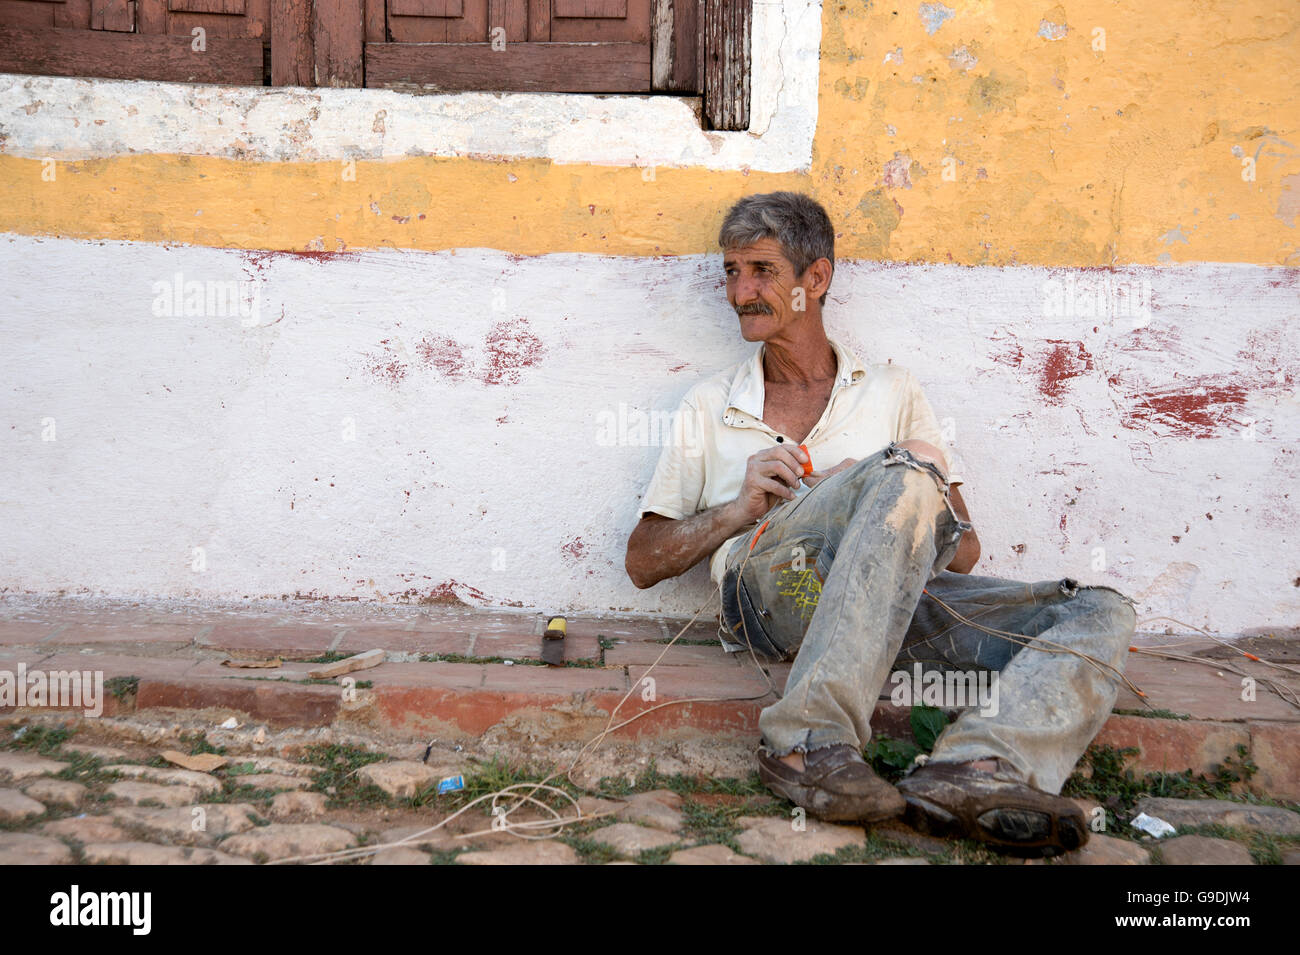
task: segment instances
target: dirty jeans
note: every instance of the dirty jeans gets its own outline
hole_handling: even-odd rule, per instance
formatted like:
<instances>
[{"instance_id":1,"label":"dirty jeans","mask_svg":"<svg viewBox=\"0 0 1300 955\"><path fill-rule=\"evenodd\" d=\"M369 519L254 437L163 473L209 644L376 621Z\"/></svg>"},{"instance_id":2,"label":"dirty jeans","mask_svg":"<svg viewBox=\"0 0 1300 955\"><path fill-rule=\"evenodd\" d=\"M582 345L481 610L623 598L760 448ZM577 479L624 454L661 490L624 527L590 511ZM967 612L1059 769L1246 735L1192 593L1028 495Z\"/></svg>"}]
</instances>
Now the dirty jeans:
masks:
<instances>
[{"instance_id":1,"label":"dirty jeans","mask_svg":"<svg viewBox=\"0 0 1300 955\"><path fill-rule=\"evenodd\" d=\"M1071 579L1024 583L945 571L968 525L950 507L947 484L937 467L892 444L774 508L729 550L722 588L723 618L729 640L751 647L761 660L794 659L782 699L762 711L759 724L766 750L779 756L844 743L861 748L870 739L870 718L893 668L980 672L997 681L996 707L966 709L937 739L931 762L961 762L997 757L1009 761L1031 785L1056 794L1109 715L1119 688L1114 675L1069 652L1049 652L1067 646L1122 670L1137 618L1128 599L1108 587L1081 587ZM1020 641L988 634L958 620L936 597L966 618L988 628L1024 636Z\"/></svg>"}]
</instances>

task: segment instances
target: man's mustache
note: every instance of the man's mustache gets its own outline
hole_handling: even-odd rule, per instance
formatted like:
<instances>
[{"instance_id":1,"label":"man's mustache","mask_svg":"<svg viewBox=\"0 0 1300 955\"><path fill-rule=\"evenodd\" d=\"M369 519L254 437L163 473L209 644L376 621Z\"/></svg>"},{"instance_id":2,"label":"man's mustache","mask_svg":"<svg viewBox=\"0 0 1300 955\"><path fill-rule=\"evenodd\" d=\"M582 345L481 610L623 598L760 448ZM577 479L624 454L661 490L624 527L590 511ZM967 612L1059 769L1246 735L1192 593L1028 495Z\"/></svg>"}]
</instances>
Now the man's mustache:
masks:
<instances>
[{"instance_id":1,"label":"man's mustache","mask_svg":"<svg viewBox=\"0 0 1300 955\"><path fill-rule=\"evenodd\" d=\"M740 306L735 309L738 316L742 316L752 314L773 314L772 309L764 304L755 304L751 305Z\"/></svg>"}]
</instances>

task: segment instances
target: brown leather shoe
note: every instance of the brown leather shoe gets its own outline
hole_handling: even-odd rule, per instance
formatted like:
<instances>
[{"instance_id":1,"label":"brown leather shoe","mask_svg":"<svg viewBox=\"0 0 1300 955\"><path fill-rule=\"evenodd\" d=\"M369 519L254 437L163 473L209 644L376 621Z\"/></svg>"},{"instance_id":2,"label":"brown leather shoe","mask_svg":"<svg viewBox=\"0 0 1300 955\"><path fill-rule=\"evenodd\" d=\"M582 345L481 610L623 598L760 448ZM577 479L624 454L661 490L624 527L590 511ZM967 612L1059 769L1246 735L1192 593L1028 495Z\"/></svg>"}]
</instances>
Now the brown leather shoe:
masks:
<instances>
[{"instance_id":1,"label":"brown leather shoe","mask_svg":"<svg viewBox=\"0 0 1300 955\"><path fill-rule=\"evenodd\" d=\"M1088 830L1082 810L1070 800L1032 787L1003 760L998 760L999 770L991 773L958 763L929 762L901 780L897 785L907 805L904 821L921 832L942 837L972 839L1002 853L1023 857L1047 857L1078 849L1088 841Z\"/></svg>"},{"instance_id":2,"label":"brown leather shoe","mask_svg":"<svg viewBox=\"0 0 1300 955\"><path fill-rule=\"evenodd\" d=\"M854 745L838 744L804 753L805 768L801 773L760 748L758 756L760 778L769 789L822 819L829 821L879 822L901 815L905 807L904 801L895 788L878 776L863 759Z\"/></svg>"}]
</instances>

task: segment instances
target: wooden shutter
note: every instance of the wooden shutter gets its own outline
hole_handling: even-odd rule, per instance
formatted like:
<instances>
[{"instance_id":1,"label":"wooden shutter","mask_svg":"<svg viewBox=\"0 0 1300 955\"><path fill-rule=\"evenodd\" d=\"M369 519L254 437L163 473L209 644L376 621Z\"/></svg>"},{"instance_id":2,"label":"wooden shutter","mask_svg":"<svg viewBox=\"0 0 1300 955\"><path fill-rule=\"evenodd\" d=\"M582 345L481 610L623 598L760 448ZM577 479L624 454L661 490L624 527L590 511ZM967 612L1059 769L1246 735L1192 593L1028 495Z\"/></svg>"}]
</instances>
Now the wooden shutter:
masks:
<instances>
[{"instance_id":1,"label":"wooden shutter","mask_svg":"<svg viewBox=\"0 0 1300 955\"><path fill-rule=\"evenodd\" d=\"M264 74L263 39L268 36L268 13L271 0L39 0L0 0L0 71L22 73L168 81L262 85ZM191 32L197 27L204 31L201 43Z\"/></svg>"},{"instance_id":2,"label":"wooden shutter","mask_svg":"<svg viewBox=\"0 0 1300 955\"><path fill-rule=\"evenodd\" d=\"M652 12L652 86L657 91L699 94L704 90L704 68L703 45L705 14L705 0L654 0Z\"/></svg>"},{"instance_id":3,"label":"wooden shutter","mask_svg":"<svg viewBox=\"0 0 1300 955\"><path fill-rule=\"evenodd\" d=\"M708 128L737 130L749 127L751 0L0 0L0 72L233 84L455 90L703 94L703 117ZM202 29L207 49L196 50L193 32Z\"/></svg>"},{"instance_id":4,"label":"wooden shutter","mask_svg":"<svg viewBox=\"0 0 1300 955\"><path fill-rule=\"evenodd\" d=\"M365 52L365 80L366 86L452 90L588 92L651 92L651 0L366 0L371 8L383 7L383 38L369 30Z\"/></svg>"}]
</instances>

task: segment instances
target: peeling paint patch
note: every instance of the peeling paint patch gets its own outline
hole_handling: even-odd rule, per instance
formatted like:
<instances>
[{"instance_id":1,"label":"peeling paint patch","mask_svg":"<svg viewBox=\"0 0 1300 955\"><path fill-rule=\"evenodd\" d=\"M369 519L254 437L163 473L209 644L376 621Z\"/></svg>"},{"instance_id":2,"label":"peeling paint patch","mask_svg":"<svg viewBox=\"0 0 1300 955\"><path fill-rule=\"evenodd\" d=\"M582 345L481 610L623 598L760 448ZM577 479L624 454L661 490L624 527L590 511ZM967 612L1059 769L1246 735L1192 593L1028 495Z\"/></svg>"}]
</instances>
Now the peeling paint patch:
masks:
<instances>
[{"instance_id":1,"label":"peeling paint patch","mask_svg":"<svg viewBox=\"0 0 1300 955\"><path fill-rule=\"evenodd\" d=\"M530 329L528 320L522 317L511 321L499 321L492 326L481 346L474 348L444 334L426 334L414 347L418 366L438 374L451 381L460 381L472 378L488 385L516 385L521 379L523 370L539 363L544 350L542 342ZM399 351L389 338L379 342L381 352L367 354L366 373L393 388L404 381L412 369L399 355Z\"/></svg>"},{"instance_id":2,"label":"peeling paint patch","mask_svg":"<svg viewBox=\"0 0 1300 955\"><path fill-rule=\"evenodd\" d=\"M1294 227L1296 218L1300 213L1300 172L1282 177L1276 217L1290 227Z\"/></svg>"},{"instance_id":3,"label":"peeling paint patch","mask_svg":"<svg viewBox=\"0 0 1300 955\"><path fill-rule=\"evenodd\" d=\"M1043 18L1040 23L1037 35L1042 38L1052 41L1060 40L1065 38L1068 32L1068 25L1064 23L1055 23Z\"/></svg>"},{"instance_id":4,"label":"peeling paint patch","mask_svg":"<svg viewBox=\"0 0 1300 955\"><path fill-rule=\"evenodd\" d=\"M522 369L539 364L544 350L541 340L531 332L527 319L520 318L513 321L496 323L487 336L488 367L483 379L484 383L491 385L512 385L520 382Z\"/></svg>"},{"instance_id":5,"label":"peeling paint patch","mask_svg":"<svg viewBox=\"0 0 1300 955\"><path fill-rule=\"evenodd\" d=\"M934 34L944 22L954 17L955 11L942 3L922 3L918 9L919 15L929 34Z\"/></svg>"},{"instance_id":6,"label":"peeling paint patch","mask_svg":"<svg viewBox=\"0 0 1300 955\"><path fill-rule=\"evenodd\" d=\"M483 592L469 585L461 583L452 578L435 586L426 593L413 589L390 595L396 598L422 605L458 605L475 606L463 598L468 595L480 605L488 600Z\"/></svg>"},{"instance_id":7,"label":"peeling paint patch","mask_svg":"<svg viewBox=\"0 0 1300 955\"><path fill-rule=\"evenodd\" d=\"M376 380L394 388L400 385L410 374L410 366L400 359L389 340L381 341L382 353L367 353L364 369L366 373Z\"/></svg>"},{"instance_id":8,"label":"peeling paint patch","mask_svg":"<svg viewBox=\"0 0 1300 955\"><path fill-rule=\"evenodd\" d=\"M845 78L839 78L834 85L837 93L846 98L855 101L859 101L866 97L869 91L870 81L864 78L857 78L852 85Z\"/></svg>"},{"instance_id":9,"label":"peeling paint patch","mask_svg":"<svg viewBox=\"0 0 1300 955\"><path fill-rule=\"evenodd\" d=\"M1190 244L1189 238L1182 230L1181 225L1169 230L1158 238L1160 241L1167 245L1171 245L1180 242L1184 244Z\"/></svg>"},{"instance_id":10,"label":"peeling paint patch","mask_svg":"<svg viewBox=\"0 0 1300 955\"><path fill-rule=\"evenodd\" d=\"M353 261L356 257L354 253L344 252L332 252L321 250L309 249L305 250L247 250L238 252L258 275L264 275L268 265L282 259L309 261L320 265L332 260Z\"/></svg>"},{"instance_id":11,"label":"peeling paint patch","mask_svg":"<svg viewBox=\"0 0 1300 955\"><path fill-rule=\"evenodd\" d=\"M416 346L417 355L424 366L438 371L450 379L457 380L463 378L467 372L468 365L462 345L450 337L439 335L427 335Z\"/></svg>"},{"instance_id":12,"label":"peeling paint patch","mask_svg":"<svg viewBox=\"0 0 1300 955\"><path fill-rule=\"evenodd\" d=\"M1236 376L1210 375L1182 382L1177 385L1132 396L1133 404L1121 421L1126 428L1141 430L1156 429L1172 436L1206 439L1239 429L1245 416L1241 410L1250 391Z\"/></svg>"},{"instance_id":13,"label":"peeling paint patch","mask_svg":"<svg viewBox=\"0 0 1300 955\"><path fill-rule=\"evenodd\" d=\"M1017 98L1028 90L1028 81L1022 78L1010 79L996 72L976 78L967 97L968 104L982 112L997 112L1008 110L1015 112Z\"/></svg>"},{"instance_id":14,"label":"peeling paint patch","mask_svg":"<svg viewBox=\"0 0 1300 955\"><path fill-rule=\"evenodd\" d=\"M372 212L377 208L388 210L396 209L401 211L391 214L392 219L404 223L422 210L427 210L434 204L432 195L427 187L419 180L406 180L391 191L380 196L371 204Z\"/></svg>"},{"instance_id":15,"label":"peeling paint patch","mask_svg":"<svg viewBox=\"0 0 1300 955\"><path fill-rule=\"evenodd\" d=\"M948 59L951 68L967 71L978 64L978 59L964 46L955 49L950 53Z\"/></svg>"},{"instance_id":16,"label":"peeling paint patch","mask_svg":"<svg viewBox=\"0 0 1300 955\"><path fill-rule=\"evenodd\" d=\"M586 557L586 546L581 537L576 537L562 546L561 550L565 560L571 564L580 561Z\"/></svg>"},{"instance_id":17,"label":"peeling paint patch","mask_svg":"<svg viewBox=\"0 0 1300 955\"><path fill-rule=\"evenodd\" d=\"M1000 351L992 352L989 357L996 363L1018 368L1023 363L1024 355L1022 347L1013 339L1009 346Z\"/></svg>"},{"instance_id":18,"label":"peeling paint patch","mask_svg":"<svg viewBox=\"0 0 1300 955\"><path fill-rule=\"evenodd\" d=\"M1066 391L1066 382L1093 369L1092 357L1082 342L1070 342L1052 341L1053 349L1047 357L1041 372L1038 387L1039 393L1050 402L1059 404Z\"/></svg>"},{"instance_id":19,"label":"peeling paint patch","mask_svg":"<svg viewBox=\"0 0 1300 955\"><path fill-rule=\"evenodd\" d=\"M903 210L897 201L886 195L883 188L877 188L867 193L859 203L856 210L866 231L860 237L869 253L875 256L884 256L888 250L891 235L900 223Z\"/></svg>"},{"instance_id":20,"label":"peeling paint patch","mask_svg":"<svg viewBox=\"0 0 1300 955\"><path fill-rule=\"evenodd\" d=\"M1137 597L1141 602L1148 605L1154 603L1167 608L1172 612L1183 612L1191 606L1201 572L1200 567L1190 562L1179 561L1167 564L1164 570Z\"/></svg>"},{"instance_id":21,"label":"peeling paint patch","mask_svg":"<svg viewBox=\"0 0 1300 955\"><path fill-rule=\"evenodd\" d=\"M909 155L895 152L895 158L885 163L882 169L882 183L887 188L900 188L911 189L910 169L912 161Z\"/></svg>"}]
</instances>

